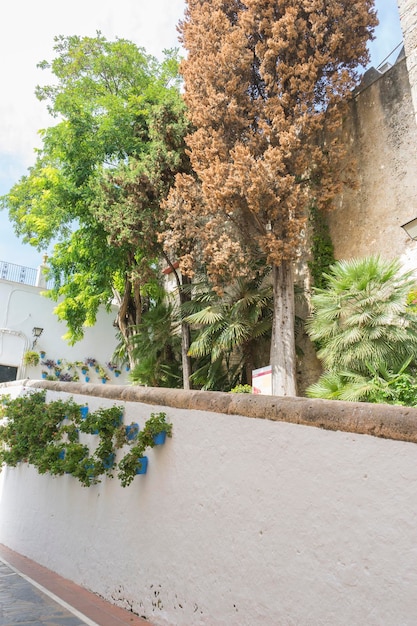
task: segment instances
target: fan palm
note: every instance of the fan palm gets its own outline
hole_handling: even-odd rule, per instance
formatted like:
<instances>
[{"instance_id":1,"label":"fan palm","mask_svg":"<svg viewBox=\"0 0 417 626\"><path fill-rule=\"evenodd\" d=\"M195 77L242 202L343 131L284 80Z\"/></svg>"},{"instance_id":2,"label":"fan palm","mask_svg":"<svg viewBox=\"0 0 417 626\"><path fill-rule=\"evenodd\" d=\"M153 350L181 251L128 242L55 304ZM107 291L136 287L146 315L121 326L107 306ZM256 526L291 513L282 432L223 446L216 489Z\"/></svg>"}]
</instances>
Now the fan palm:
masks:
<instances>
[{"instance_id":1,"label":"fan palm","mask_svg":"<svg viewBox=\"0 0 417 626\"><path fill-rule=\"evenodd\" d=\"M252 370L258 366L257 358L262 358L258 343L269 340L272 324L272 289L269 284L265 284L264 275L259 274L254 280L239 279L220 296L210 289L206 283L199 285L198 291L194 292L192 301L188 303L184 311L186 321L197 328L197 335L190 347L190 355L203 361L202 365L193 375L194 382L201 378L202 372L207 379L203 387L213 389L220 385L222 389L229 389L239 383L251 382Z\"/></svg>"},{"instance_id":2,"label":"fan palm","mask_svg":"<svg viewBox=\"0 0 417 626\"><path fill-rule=\"evenodd\" d=\"M130 377L133 383L158 387L180 387L182 383L181 362L181 341L173 305L167 300L165 292L161 289L154 298L150 300L148 310L142 314L142 323L135 327L135 333L131 339L133 357L136 363L131 372Z\"/></svg>"},{"instance_id":3,"label":"fan palm","mask_svg":"<svg viewBox=\"0 0 417 626\"><path fill-rule=\"evenodd\" d=\"M321 345L317 355L323 362L325 369L333 372L348 371L365 375L369 374L368 364L376 368L383 366L396 372L408 358L417 359L417 315L407 304L407 296L415 286L415 280L411 272L402 272L399 260L384 260L377 256L367 258L336 262L330 269L330 273L326 276L329 286L325 289L315 289L312 299L313 315L307 323L307 331L311 339Z\"/></svg>"},{"instance_id":4,"label":"fan palm","mask_svg":"<svg viewBox=\"0 0 417 626\"><path fill-rule=\"evenodd\" d=\"M401 367L398 372L393 372L381 365L378 369L368 365L368 375L351 372L338 372L332 371L324 373L319 380L307 389L307 396L335 400L354 401L358 402L362 401L374 403L396 404L410 406L415 406L417 402L417 387L415 376L407 370L410 363L410 358Z\"/></svg>"}]
</instances>

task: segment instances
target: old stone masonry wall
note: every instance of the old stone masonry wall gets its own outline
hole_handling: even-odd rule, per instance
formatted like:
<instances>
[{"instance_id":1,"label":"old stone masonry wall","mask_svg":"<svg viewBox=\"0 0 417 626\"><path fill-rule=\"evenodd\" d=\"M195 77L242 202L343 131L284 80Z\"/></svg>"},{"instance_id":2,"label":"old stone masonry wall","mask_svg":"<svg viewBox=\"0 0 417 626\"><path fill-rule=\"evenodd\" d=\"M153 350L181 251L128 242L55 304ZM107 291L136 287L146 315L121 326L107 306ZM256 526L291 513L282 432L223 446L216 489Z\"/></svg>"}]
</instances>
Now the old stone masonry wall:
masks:
<instances>
[{"instance_id":1,"label":"old stone masonry wall","mask_svg":"<svg viewBox=\"0 0 417 626\"><path fill-rule=\"evenodd\" d=\"M329 224L336 258L343 259L378 254L388 258L399 257L407 268L415 268L417 264L417 244L407 236L401 226L417 216L417 0L397 0L404 39L405 59L403 54L394 66L379 77L377 70L372 70L371 80L366 81L354 98L343 128L344 139L357 166L355 189L345 188L335 204L334 210L329 213Z\"/></svg>"},{"instance_id":2,"label":"old stone masonry wall","mask_svg":"<svg viewBox=\"0 0 417 626\"><path fill-rule=\"evenodd\" d=\"M407 65L415 114L417 120L417 4L415 0L398 0L400 19L402 29L404 38L404 43L407 61Z\"/></svg>"},{"instance_id":3,"label":"old stone masonry wall","mask_svg":"<svg viewBox=\"0 0 417 626\"><path fill-rule=\"evenodd\" d=\"M344 140L349 148L351 158L356 162L356 185L355 189L345 188L328 215L330 230L336 258L341 259L358 258L377 253L387 258L400 257L406 266L415 267L417 260L415 245L400 226L417 216L417 128L406 61L403 57L399 62L355 96L350 105L350 114L346 117L343 130Z\"/></svg>"}]
</instances>

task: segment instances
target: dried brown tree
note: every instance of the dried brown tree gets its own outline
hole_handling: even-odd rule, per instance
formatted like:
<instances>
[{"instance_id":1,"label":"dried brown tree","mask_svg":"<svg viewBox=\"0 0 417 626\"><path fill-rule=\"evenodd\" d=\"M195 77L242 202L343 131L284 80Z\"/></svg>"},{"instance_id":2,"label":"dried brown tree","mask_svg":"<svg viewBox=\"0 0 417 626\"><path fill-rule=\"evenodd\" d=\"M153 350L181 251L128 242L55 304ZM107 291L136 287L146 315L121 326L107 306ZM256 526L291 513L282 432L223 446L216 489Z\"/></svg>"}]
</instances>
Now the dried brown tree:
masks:
<instances>
[{"instance_id":1,"label":"dried brown tree","mask_svg":"<svg viewBox=\"0 0 417 626\"><path fill-rule=\"evenodd\" d=\"M195 131L187 139L195 177L179 175L169 198L171 214L167 244L183 245L182 270L191 273L198 254L205 264L210 278L219 285L249 271L251 259L262 258L273 267L274 299L274 318L271 355L273 374L273 393L277 395L296 395L294 330L293 263L301 250L308 206L314 196L317 206L327 206L339 191L345 180L342 142L335 131L342 124L343 106L358 81L357 67L368 62L367 44L378 21L371 0L188 0L185 18L180 27L183 43L188 53L181 70L185 81L185 99Z\"/></svg>"}]
</instances>

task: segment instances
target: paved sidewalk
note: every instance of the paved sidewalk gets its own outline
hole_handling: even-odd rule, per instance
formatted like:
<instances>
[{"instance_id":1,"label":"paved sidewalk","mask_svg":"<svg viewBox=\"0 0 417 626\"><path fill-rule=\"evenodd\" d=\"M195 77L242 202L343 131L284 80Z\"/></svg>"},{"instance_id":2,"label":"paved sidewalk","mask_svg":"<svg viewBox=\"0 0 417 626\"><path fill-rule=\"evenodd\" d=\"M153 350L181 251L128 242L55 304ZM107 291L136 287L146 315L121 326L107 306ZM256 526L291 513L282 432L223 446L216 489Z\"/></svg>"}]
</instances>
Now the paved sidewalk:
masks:
<instances>
[{"instance_id":1,"label":"paved sidewalk","mask_svg":"<svg viewBox=\"0 0 417 626\"><path fill-rule=\"evenodd\" d=\"M42 566L0 544L0 626L143 626L152 626L150 622L142 619L125 610L113 605Z\"/></svg>"}]
</instances>

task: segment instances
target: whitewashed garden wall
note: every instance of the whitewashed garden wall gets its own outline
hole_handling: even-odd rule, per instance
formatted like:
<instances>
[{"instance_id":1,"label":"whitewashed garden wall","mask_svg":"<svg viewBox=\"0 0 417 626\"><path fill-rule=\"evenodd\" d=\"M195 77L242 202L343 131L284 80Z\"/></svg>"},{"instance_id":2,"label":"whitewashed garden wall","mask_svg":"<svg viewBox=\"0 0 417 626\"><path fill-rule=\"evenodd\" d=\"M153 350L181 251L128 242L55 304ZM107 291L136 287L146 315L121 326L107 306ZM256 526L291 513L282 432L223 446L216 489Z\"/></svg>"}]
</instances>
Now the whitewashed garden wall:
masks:
<instances>
[{"instance_id":1,"label":"whitewashed garden wall","mask_svg":"<svg viewBox=\"0 0 417 626\"><path fill-rule=\"evenodd\" d=\"M30 386L47 386L49 400L68 396L61 390L67 388L76 401L89 404L90 409L123 404L126 424L136 420L141 426L153 411L165 411L173 426L173 438L149 453L148 474L136 477L131 486L123 489L116 479L107 479L86 489L70 476L56 477L40 476L30 467L5 468L0 475L0 542L117 604L149 619L153 624L187 626L297 626L362 624L392 626L416 624L417 561L415 557L417 534L417 410L308 400L214 393L108 387L42 382ZM18 384L2 386L1 393L21 393ZM362 432L391 436L399 440L380 438Z\"/></svg>"}]
</instances>

